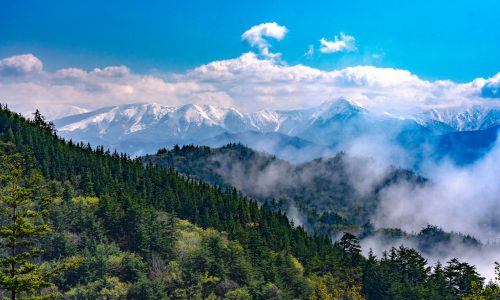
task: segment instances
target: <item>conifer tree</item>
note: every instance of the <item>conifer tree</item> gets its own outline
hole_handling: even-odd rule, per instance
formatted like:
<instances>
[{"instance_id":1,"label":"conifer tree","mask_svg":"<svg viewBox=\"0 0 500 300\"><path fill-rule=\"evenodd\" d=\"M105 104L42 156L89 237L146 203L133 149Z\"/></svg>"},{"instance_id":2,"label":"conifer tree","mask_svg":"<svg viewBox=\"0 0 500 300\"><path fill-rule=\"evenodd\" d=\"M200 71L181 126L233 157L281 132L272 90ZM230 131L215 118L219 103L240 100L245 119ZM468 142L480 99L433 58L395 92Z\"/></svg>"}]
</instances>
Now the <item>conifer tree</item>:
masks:
<instances>
[{"instance_id":1,"label":"conifer tree","mask_svg":"<svg viewBox=\"0 0 500 300\"><path fill-rule=\"evenodd\" d=\"M56 293L50 293L43 295L39 295L39 289L53 286L49 279L56 276L62 272L77 265L80 261L76 261L56 264L49 268L43 267L39 260L44 251L37 246L38 238L51 232L50 228L44 219L48 212L47 207L54 199L42 193L39 184L41 176L35 174L28 177L24 172L24 161L20 155L3 155L1 159L0 186L0 282L0 289L9 291L11 300L20 299L48 299L56 297Z\"/></svg>"},{"instance_id":2,"label":"conifer tree","mask_svg":"<svg viewBox=\"0 0 500 300\"><path fill-rule=\"evenodd\" d=\"M358 238L352 234L348 232L345 232L339 242L340 247L347 253L356 254L360 254L361 252L361 248L360 243Z\"/></svg>"}]
</instances>

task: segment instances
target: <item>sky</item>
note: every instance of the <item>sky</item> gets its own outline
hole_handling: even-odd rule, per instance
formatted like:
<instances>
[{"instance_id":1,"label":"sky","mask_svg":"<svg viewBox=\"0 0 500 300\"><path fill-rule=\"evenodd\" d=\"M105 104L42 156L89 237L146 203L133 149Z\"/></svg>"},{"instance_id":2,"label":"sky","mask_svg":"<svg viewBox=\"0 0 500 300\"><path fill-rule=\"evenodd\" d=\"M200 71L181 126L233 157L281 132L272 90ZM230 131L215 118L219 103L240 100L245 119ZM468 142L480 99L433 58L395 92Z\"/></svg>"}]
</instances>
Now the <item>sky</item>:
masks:
<instances>
[{"instance_id":1,"label":"sky","mask_svg":"<svg viewBox=\"0 0 500 300\"><path fill-rule=\"evenodd\" d=\"M391 109L410 109L408 103L415 102L436 105L439 97L455 104L471 99L478 102L471 94L497 99L500 65L500 26L498 20L500 2L495 0L463 1L251 1L149 1L147 5L140 1L28 1L0 1L0 68L1 100L22 110L51 105L45 111L54 117L66 113L60 107L95 108L102 104L113 105L128 102L157 102L167 105L176 105L190 102L234 106L243 110L270 108L288 109L309 106L334 97L349 97L368 106L385 106ZM213 66L217 62L233 75L224 77ZM270 83L265 73L271 68L277 77ZM357 91L344 91L347 85L357 85ZM399 98L401 103L388 103L389 96ZM110 76L110 68L122 75ZM434 94L425 95L431 86ZM451 83L443 90L443 81ZM379 89L374 89L374 82L379 82ZM283 83L283 78L295 82Z\"/></svg>"}]
</instances>

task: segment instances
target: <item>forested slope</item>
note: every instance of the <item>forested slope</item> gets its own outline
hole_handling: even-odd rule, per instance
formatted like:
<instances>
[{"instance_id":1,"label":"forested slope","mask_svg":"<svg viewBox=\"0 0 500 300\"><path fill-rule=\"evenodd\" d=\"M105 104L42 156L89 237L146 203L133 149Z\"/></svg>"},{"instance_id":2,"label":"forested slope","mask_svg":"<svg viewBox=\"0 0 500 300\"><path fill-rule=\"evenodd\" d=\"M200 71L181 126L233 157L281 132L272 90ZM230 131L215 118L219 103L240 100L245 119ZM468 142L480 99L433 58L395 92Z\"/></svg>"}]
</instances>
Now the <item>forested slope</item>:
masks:
<instances>
[{"instance_id":1,"label":"forested slope","mask_svg":"<svg viewBox=\"0 0 500 300\"><path fill-rule=\"evenodd\" d=\"M494 298L498 293L496 285L484 290L482 280L472 266L456 261L431 269L417 251L401 247L378 259L361 257L357 238L347 233L339 243L334 244L326 237L310 236L300 227L292 227L284 214L260 207L234 190L224 190L179 174L175 169L163 169L147 166L122 154L110 153L99 147L93 149L88 145L76 145L59 139L41 116L37 115L33 121L29 121L3 107L0 113L0 133L2 137L2 157L8 157L16 153L24 156L26 177L39 171L45 179L45 190L58 200L51 206L49 220L54 230L42 243L45 253L41 261L48 264L69 256L82 256L85 260L79 267L54 280L60 291L67 292L66 298L75 299L358 299L456 299L469 294L489 293Z\"/></svg>"},{"instance_id":2,"label":"forested slope","mask_svg":"<svg viewBox=\"0 0 500 300\"><path fill-rule=\"evenodd\" d=\"M151 163L159 167L168 168L172 167L182 173L218 186L234 187L245 195L260 202L264 206L283 211L295 214L296 223L302 224L311 232L336 236L344 230L361 231L363 225L369 226L370 216L375 212L380 201L379 192L386 188L403 183L410 185L424 185L428 180L411 171L381 164L369 158L349 156L343 152L329 158L320 158L298 164L294 164L263 152L259 152L240 144L229 144L219 148L213 148L198 146L189 146L175 147L171 150L162 149L155 155L148 155L143 158L145 164Z\"/></svg>"}]
</instances>

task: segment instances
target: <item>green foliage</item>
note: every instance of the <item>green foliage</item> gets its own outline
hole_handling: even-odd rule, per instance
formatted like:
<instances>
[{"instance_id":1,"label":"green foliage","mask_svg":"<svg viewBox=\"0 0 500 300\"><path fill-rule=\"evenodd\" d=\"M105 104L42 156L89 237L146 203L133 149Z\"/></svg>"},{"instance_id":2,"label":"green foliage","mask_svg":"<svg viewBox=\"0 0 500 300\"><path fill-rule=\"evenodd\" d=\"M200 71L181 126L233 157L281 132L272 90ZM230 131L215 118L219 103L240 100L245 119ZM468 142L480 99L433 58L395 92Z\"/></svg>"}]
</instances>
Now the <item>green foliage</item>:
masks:
<instances>
[{"instance_id":1,"label":"green foliage","mask_svg":"<svg viewBox=\"0 0 500 300\"><path fill-rule=\"evenodd\" d=\"M72 202L86 206L94 206L98 205L99 201L99 198L95 197L87 197L79 196L71 199Z\"/></svg>"},{"instance_id":2,"label":"green foliage","mask_svg":"<svg viewBox=\"0 0 500 300\"><path fill-rule=\"evenodd\" d=\"M84 286L78 286L72 289L66 293L66 297L70 299L105 299L112 300L125 299L127 295L128 291L128 285L120 280L118 277L105 277L105 278L97 280L88 284Z\"/></svg>"},{"instance_id":3,"label":"green foliage","mask_svg":"<svg viewBox=\"0 0 500 300\"><path fill-rule=\"evenodd\" d=\"M54 199L46 194L41 183L41 176L37 173L25 174L24 161L20 155L3 155L1 159L0 190L0 246L3 253L0 263L0 288L10 292L11 299L15 299L21 296L30 298L45 299L53 298L57 294L46 292L39 294L40 289L46 289L53 286L49 279L58 275L62 272L78 265L80 261L76 260L63 263L43 265L35 260L43 254L43 250L36 246L36 240L41 237L50 233L51 229L45 221L48 212L47 207Z\"/></svg>"},{"instance_id":4,"label":"green foliage","mask_svg":"<svg viewBox=\"0 0 500 300\"><path fill-rule=\"evenodd\" d=\"M482 285L484 278L480 277L476 271L475 267L468 264L469 263L461 262L455 258L449 261L447 266L444 269L444 273L445 277L449 284L456 294L461 295L467 295L471 292L472 284L474 283Z\"/></svg>"},{"instance_id":5,"label":"green foliage","mask_svg":"<svg viewBox=\"0 0 500 300\"><path fill-rule=\"evenodd\" d=\"M320 276L314 279L315 286L313 291L309 297L309 300L328 300L345 299L360 300L365 299L361 292L361 286L353 281L352 280L341 280L331 274L325 274L327 275Z\"/></svg>"}]
</instances>

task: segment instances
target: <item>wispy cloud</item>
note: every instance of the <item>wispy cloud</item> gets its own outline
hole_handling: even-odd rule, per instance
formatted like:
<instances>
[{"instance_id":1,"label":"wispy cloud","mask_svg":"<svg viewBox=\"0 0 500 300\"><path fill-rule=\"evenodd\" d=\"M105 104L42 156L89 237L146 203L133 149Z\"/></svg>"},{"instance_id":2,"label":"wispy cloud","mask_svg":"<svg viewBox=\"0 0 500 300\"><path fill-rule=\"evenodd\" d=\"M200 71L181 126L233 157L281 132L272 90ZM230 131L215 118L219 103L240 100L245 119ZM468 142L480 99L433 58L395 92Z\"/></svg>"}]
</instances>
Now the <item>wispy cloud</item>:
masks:
<instances>
[{"instance_id":1,"label":"wispy cloud","mask_svg":"<svg viewBox=\"0 0 500 300\"><path fill-rule=\"evenodd\" d=\"M320 40L321 47L320 45L319 51L326 54L331 53L342 52L344 51L349 52L357 50L355 43L355 37L347 35L341 32L340 34L340 38L337 36L334 37L334 41L330 41L324 38Z\"/></svg>"},{"instance_id":2,"label":"wispy cloud","mask_svg":"<svg viewBox=\"0 0 500 300\"><path fill-rule=\"evenodd\" d=\"M309 45L308 49L304 54L305 57L312 57L314 55L314 51L315 51L314 45Z\"/></svg>"},{"instance_id":3,"label":"wispy cloud","mask_svg":"<svg viewBox=\"0 0 500 300\"><path fill-rule=\"evenodd\" d=\"M262 55L269 58L276 57L280 55L269 52L270 44L266 38L271 38L275 39L279 41L283 39L287 32L287 27L279 25L275 22L269 22L253 26L242 34L241 39L248 42L252 47L257 47Z\"/></svg>"}]
</instances>

